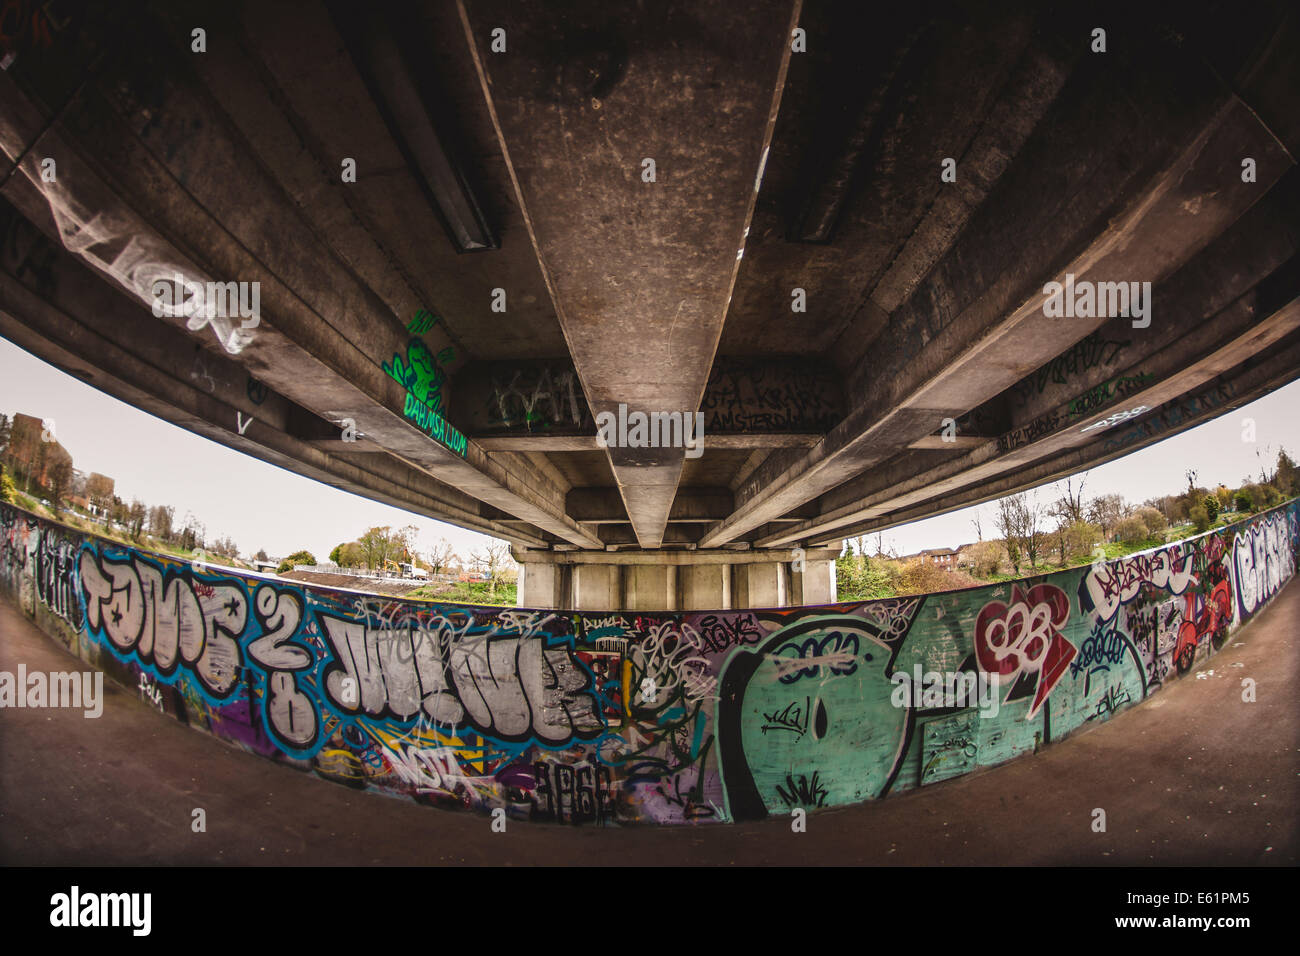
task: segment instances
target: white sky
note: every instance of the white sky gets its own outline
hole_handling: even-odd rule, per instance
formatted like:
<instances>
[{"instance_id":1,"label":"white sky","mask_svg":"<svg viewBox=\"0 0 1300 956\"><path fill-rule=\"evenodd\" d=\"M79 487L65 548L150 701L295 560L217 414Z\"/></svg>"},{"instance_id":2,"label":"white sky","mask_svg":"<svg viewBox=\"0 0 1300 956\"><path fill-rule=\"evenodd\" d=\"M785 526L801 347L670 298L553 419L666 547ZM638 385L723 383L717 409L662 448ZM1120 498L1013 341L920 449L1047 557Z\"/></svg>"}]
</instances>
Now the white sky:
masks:
<instances>
[{"instance_id":1,"label":"white sky","mask_svg":"<svg viewBox=\"0 0 1300 956\"><path fill-rule=\"evenodd\" d=\"M208 541L229 535L247 556L262 547L275 558L306 548L324 563L333 547L376 525L417 525L422 551L444 536L463 559L490 540L487 536L352 495L247 456L161 420L113 398L39 360L0 337L0 414L22 413L55 421L56 436L82 472L97 471L115 479L119 498L175 506L177 521L191 511L206 527ZM1239 484L1248 476L1258 479L1261 455L1267 457L1270 472L1280 446L1300 459L1300 380L1243 408L1089 472L1086 495L1120 493L1132 502L1185 489L1185 468L1198 469L1198 485ZM985 537L996 536L991 503L884 531L885 548L904 554L935 547L953 547L976 539L971 520L976 510L981 511ZM1243 419L1254 418L1256 442L1243 442ZM1037 492L1047 502L1058 496L1050 484Z\"/></svg>"}]
</instances>

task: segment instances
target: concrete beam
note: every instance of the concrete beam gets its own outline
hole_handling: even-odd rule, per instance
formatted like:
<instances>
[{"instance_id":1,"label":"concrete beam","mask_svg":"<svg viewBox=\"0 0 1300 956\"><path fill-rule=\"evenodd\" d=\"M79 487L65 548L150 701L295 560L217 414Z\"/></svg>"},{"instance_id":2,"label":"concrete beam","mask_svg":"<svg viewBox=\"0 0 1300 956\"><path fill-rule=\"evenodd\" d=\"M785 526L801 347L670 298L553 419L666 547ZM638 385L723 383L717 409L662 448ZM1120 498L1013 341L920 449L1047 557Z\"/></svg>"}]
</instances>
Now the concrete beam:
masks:
<instances>
[{"instance_id":1,"label":"concrete beam","mask_svg":"<svg viewBox=\"0 0 1300 956\"><path fill-rule=\"evenodd\" d=\"M595 436L540 435L471 435L470 440L486 451L536 452L546 454L596 451L602 448ZM815 446L823 436L816 434L760 433L721 435L708 433L703 442L703 450L734 450L786 448L809 448Z\"/></svg>"},{"instance_id":2,"label":"concrete beam","mask_svg":"<svg viewBox=\"0 0 1300 956\"><path fill-rule=\"evenodd\" d=\"M283 232L297 217L280 192L230 139L218 117L212 117L207 150L190 141L179 150L155 129L147 146L113 123L117 109L148 115L149 107L132 99L131 86L113 87L113 106L100 98L98 87L85 86L54 123L40 130L3 127L0 145L9 156L25 156L20 173L7 182L3 193L49 234L73 242L85 260L140 299L148 302L152 279L178 271L192 277L240 277L240 281L261 283L262 316L254 327L219 319L191 330L182 315L164 320L191 333L212 352L236 356L255 377L327 420L353 419L359 429L400 457L485 502L526 519L565 540L593 547L598 541L561 513L562 494L532 474L520 477L472 445L458 453L407 420L412 405L406 389L385 372L377 357L393 347L392 362L406 354L402 327L346 269L332 273L340 284L326 282L333 255L317 247L318 260L308 261L314 237L286 244ZM171 81L164 85L167 115L201 116L212 111L210 102ZM187 251L165 237L162 227L176 234L212 237L201 252ZM61 173L57 184L43 183L38 163L41 156L57 156ZM6 75L5 100L22 98ZM82 159L83 148L97 154L95 168ZM257 218L239 214L252 206L261 210ZM380 321L366 326L367 312ZM220 226L213 211L226 213Z\"/></svg>"},{"instance_id":3,"label":"concrete beam","mask_svg":"<svg viewBox=\"0 0 1300 956\"><path fill-rule=\"evenodd\" d=\"M904 456L848 482L821 498L822 514L756 540L760 546L779 546L944 494L1090 442L1099 422L1138 408L1154 408L1198 387L1275 345L1300 325L1300 239L1293 226L1300 214L1300 171L1293 170L1264 200L1153 293L1161 313L1150 329L1133 330L1128 319L1116 319L1009 390L1015 408L1006 434L979 440L964 452L933 463L922 456Z\"/></svg>"},{"instance_id":4,"label":"concrete beam","mask_svg":"<svg viewBox=\"0 0 1300 956\"><path fill-rule=\"evenodd\" d=\"M1106 322L1106 317L1065 321L1044 315L1045 283L1071 275L1085 281L1162 281L1250 208L1294 163L1260 120L1201 66L1180 64L1180 100L1172 103L1166 93L1168 77L1147 76L1113 100L1125 105L1099 117L1093 112L1095 91L1079 89L1076 76L1052 112L953 248L908 303L891 316L890 327L848 391L862 399L846 420L805 456L775 452L738 492L738 510L701 539L700 547L714 547L741 536L889 458L936 431L943 418L959 416L990 399ZM1259 182L1242 183L1241 156L1259 156ZM1131 136L1136 128L1144 130L1140 145ZM1043 196L1055 194L1060 202L1043 204ZM1138 64L1140 74L1154 64Z\"/></svg>"},{"instance_id":5,"label":"concrete beam","mask_svg":"<svg viewBox=\"0 0 1300 956\"><path fill-rule=\"evenodd\" d=\"M836 530L834 536L811 536L810 544L815 547L832 546L845 538L867 534L1015 494L1118 459L1139 448L1173 436L1247 404L1300 377L1300 337L1293 336L1280 347L1249 360L1245 367L1191 394L1184 395L1132 421L1108 429L1098 440L1059 456L1049 458L1024 470L1010 472L1002 477L943 495L925 503L885 514Z\"/></svg>"},{"instance_id":6,"label":"concrete beam","mask_svg":"<svg viewBox=\"0 0 1300 956\"><path fill-rule=\"evenodd\" d=\"M514 527L484 518L475 499L385 454L331 455L316 447L318 440L299 436L314 429L303 410L250 376L239 362L199 347L190 336L153 318L76 257L45 236L8 204L0 200L0 304L0 335L99 389L155 415L236 450L357 495L525 545L542 546L546 541L534 526ZM241 417L247 422L242 433L236 424ZM315 426L330 427L317 418Z\"/></svg>"},{"instance_id":7,"label":"concrete beam","mask_svg":"<svg viewBox=\"0 0 1300 956\"><path fill-rule=\"evenodd\" d=\"M717 0L692 3L687 19L658 8L616 9L593 1L568 6L562 19L548 10L498 2L458 4L521 207L590 408L597 417L624 404L633 412L693 412L700 408L741 257L784 82L800 0L765 0L742 8ZM683 463L683 449L611 448L606 451L641 546L661 544ZM512 56L493 56L490 31L499 26L515 39ZM564 143L566 162L549 159L553 144Z\"/></svg>"}]
</instances>

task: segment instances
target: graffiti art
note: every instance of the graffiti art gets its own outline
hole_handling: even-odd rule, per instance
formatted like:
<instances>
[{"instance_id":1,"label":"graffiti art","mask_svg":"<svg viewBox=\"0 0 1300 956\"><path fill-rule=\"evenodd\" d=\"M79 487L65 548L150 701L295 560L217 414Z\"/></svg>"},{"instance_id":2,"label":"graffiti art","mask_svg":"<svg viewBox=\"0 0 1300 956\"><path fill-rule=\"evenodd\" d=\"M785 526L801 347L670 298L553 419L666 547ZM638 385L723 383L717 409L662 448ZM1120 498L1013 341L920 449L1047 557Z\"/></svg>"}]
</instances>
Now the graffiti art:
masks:
<instances>
[{"instance_id":1,"label":"graffiti art","mask_svg":"<svg viewBox=\"0 0 1300 956\"><path fill-rule=\"evenodd\" d=\"M1216 651L1296 573L1300 504L1292 502L1234 525L1114 561L1033 578L914 597L786 609L599 613L458 605L342 592L233 569L200 566L79 532L0 504L0 583L41 627L164 713L264 757L308 768L327 780L435 804L564 824L713 824L873 800L1004 762L1136 704Z\"/></svg>"}]
</instances>

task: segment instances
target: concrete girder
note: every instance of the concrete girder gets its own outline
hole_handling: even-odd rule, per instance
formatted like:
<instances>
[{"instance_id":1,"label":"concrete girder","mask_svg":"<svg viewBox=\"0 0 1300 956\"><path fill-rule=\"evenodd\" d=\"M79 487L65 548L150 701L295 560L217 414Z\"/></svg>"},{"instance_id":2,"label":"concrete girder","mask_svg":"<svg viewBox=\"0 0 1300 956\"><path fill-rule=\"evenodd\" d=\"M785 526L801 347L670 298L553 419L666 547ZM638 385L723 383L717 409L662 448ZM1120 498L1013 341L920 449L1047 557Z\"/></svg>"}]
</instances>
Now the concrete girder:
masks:
<instances>
[{"instance_id":1,"label":"concrete girder","mask_svg":"<svg viewBox=\"0 0 1300 956\"><path fill-rule=\"evenodd\" d=\"M1087 443L1086 429L1109 415L1142 405L1151 409L1201 385L1290 334L1300 317L1295 301L1300 294L1300 173L1296 170L1214 242L1153 291L1153 300L1160 303L1160 320L1147 330L1133 330L1128 319L1115 319L1009 391L1022 397L1003 435L927 447L950 453L937 463L905 454L836 488L819 500L820 515L758 539L758 546L780 546L928 498L1011 469L1024 469L1038 459ZM1066 357L1057 374L1049 369ZM1074 353L1087 344L1086 356Z\"/></svg>"},{"instance_id":2,"label":"concrete girder","mask_svg":"<svg viewBox=\"0 0 1300 956\"><path fill-rule=\"evenodd\" d=\"M44 235L14 209L0 206L5 240L0 258L0 333L16 344L118 398L198 434L265 461L350 492L516 542L540 545L546 541L535 528L514 528L480 515L481 504L470 496L385 453L356 455L367 443L336 440L343 457L318 450L321 440L307 437L319 428L333 428L258 382L234 359L205 350L181 331L157 321L117 289L101 281L94 269Z\"/></svg>"},{"instance_id":3,"label":"concrete girder","mask_svg":"<svg viewBox=\"0 0 1300 956\"><path fill-rule=\"evenodd\" d=\"M863 397L857 408L806 455L776 451L738 492L738 510L701 539L701 547L713 547L735 539L893 456L936 430L943 418L961 415L999 393L1107 321L1104 317L1063 322L1044 316L1044 283L1071 275L1090 282L1143 280L1158 284L1229 226L1294 164L1284 148L1243 102L1202 79L1200 90L1190 90L1196 106L1173 109L1157 95L1136 92L1130 102L1149 133L1142 159L1104 152L1087 176L1069 154L1072 140L1040 142L1002 177L998 190L1014 190L1040 175L1039 165L1047 161L1078 180L1061 204L1042 204L1029 210L990 198L980 215L997 221L965 235L904 308L890 318L895 331L860 374L897 366L898 374L881 376L846 391ZM1112 114L1092 119L1111 143L1127 138L1135 117ZM1259 182L1242 183L1240 156L1259 156ZM1004 265L995 281L980 273L972 259L996 262ZM1003 248L990 235L1015 243L1019 249ZM1060 107L1067 112L1078 105L1069 97ZM1025 235L1037 237L1037 245L1023 246Z\"/></svg>"},{"instance_id":4,"label":"concrete girder","mask_svg":"<svg viewBox=\"0 0 1300 956\"><path fill-rule=\"evenodd\" d=\"M3 192L50 235L69 236L86 249L106 249L113 261L82 251L89 262L144 300L150 277L181 270L188 276L239 276L260 284L267 313L252 329L211 322L223 350L238 357L253 375L304 407L332 421L352 417L360 430L433 476L577 545L597 546L599 541L562 514L562 492L550 490L539 472L517 476L474 446L467 446L463 459L416 427L404 416L405 390L354 342L376 343L406 341L400 325L349 273L342 273L343 291L321 282L323 262L313 269L296 249L293 262L282 259L282 232L274 242L258 219L239 212L238 200L265 176L255 167L213 175L207 154L184 150L155 154L108 119L117 114L102 104L87 108L97 93L84 86L54 122L37 130L10 125L0 128L0 145L11 159L22 157L20 174L50 206L44 212L20 192L20 181L11 178ZM218 238L204 246L202 257L166 237L192 232ZM61 177L57 186L41 182L39 156L57 155ZM284 206L284 195L268 183L262 198L267 207ZM142 249L128 276L112 267L136 248ZM198 204L194 177L215 191L204 197L217 211ZM6 77L0 99L8 104L23 98ZM272 257L279 272L250 253L250 244ZM199 341L214 352L221 351L199 324ZM381 320L366 335L358 313ZM242 226L258 234L241 239L228 231ZM173 326L186 328L184 316L167 317ZM230 204L225 220L217 221L223 202ZM187 106L198 111L202 105L194 96ZM239 183L239 194L229 193L231 181ZM322 314L303 301L314 299ZM224 195L213 183L226 182ZM287 222L297 217L286 209Z\"/></svg>"},{"instance_id":5,"label":"concrete girder","mask_svg":"<svg viewBox=\"0 0 1300 956\"><path fill-rule=\"evenodd\" d=\"M626 407L635 413L699 410L731 297L773 130L800 7L800 0L766 0L740 8L718 0L617 11L597 2L567 6L563 14L499 3L458 4L540 265L587 399L596 417ZM648 549L660 546L681 472L684 449L608 448L606 453L639 542ZM493 57L490 30L500 27L513 39L513 55ZM562 142L567 162L548 161L546 146ZM672 76L680 88L665 91L663 78Z\"/></svg>"},{"instance_id":6,"label":"concrete girder","mask_svg":"<svg viewBox=\"0 0 1300 956\"><path fill-rule=\"evenodd\" d=\"M1029 466L1046 459L1055 460L1071 449L1091 444L1090 429L1105 428L1116 414L1134 417L1176 400L1180 395L1195 391L1252 356L1268 351L1300 327L1300 297L1257 323L1249 303L1241 303L1219 315L1226 325L1235 320L1239 334L1151 386L1120 394L1044 438L1032 440L1008 452L1001 449L998 439L985 444L982 448L888 484L888 488L757 541L759 547L784 546L866 518L898 510L910 504L944 495L977 481L989 481L1008 471L1023 473ZM1049 413L1055 421L1071 417L1068 403ZM1150 365L1159 367L1161 355L1150 356ZM1206 336L1189 336L1183 342L1199 338ZM883 476L872 476L877 483Z\"/></svg>"},{"instance_id":7,"label":"concrete girder","mask_svg":"<svg viewBox=\"0 0 1300 956\"><path fill-rule=\"evenodd\" d=\"M1278 348L1249 360L1244 368L1224 376L1192 394L1182 396L1127 423L1121 423L1090 444L1037 463L1021 471L1014 471L988 483L954 491L916 506L882 515L836 530L833 536L815 535L809 537L809 546L822 547L856 536L942 514L1005 497L1113 461L1140 447L1168 438L1241 407L1300 377L1300 337L1293 334Z\"/></svg>"}]
</instances>

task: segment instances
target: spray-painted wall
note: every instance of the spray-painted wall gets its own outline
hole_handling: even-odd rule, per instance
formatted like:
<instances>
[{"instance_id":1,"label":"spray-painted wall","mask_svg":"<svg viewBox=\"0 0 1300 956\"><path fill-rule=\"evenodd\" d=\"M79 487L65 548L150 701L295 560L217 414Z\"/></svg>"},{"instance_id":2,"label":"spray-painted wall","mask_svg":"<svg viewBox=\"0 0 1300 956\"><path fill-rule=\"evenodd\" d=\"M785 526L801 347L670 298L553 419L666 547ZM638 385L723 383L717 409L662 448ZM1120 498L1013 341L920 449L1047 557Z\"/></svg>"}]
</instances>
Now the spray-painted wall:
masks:
<instances>
[{"instance_id":1,"label":"spray-painted wall","mask_svg":"<svg viewBox=\"0 0 1300 956\"><path fill-rule=\"evenodd\" d=\"M0 504L0 578L30 617L84 659L132 688L158 710L240 747L350 786L541 821L706 823L875 799L1004 762L1131 707L1215 651L1295 574L1300 506L1293 502L1228 528L1129 558L1025 580L927 596L802 608L654 614L557 612L399 601L192 565L94 538ZM929 674L998 675L995 706L957 706L940 692L900 693L900 676Z\"/></svg>"}]
</instances>

